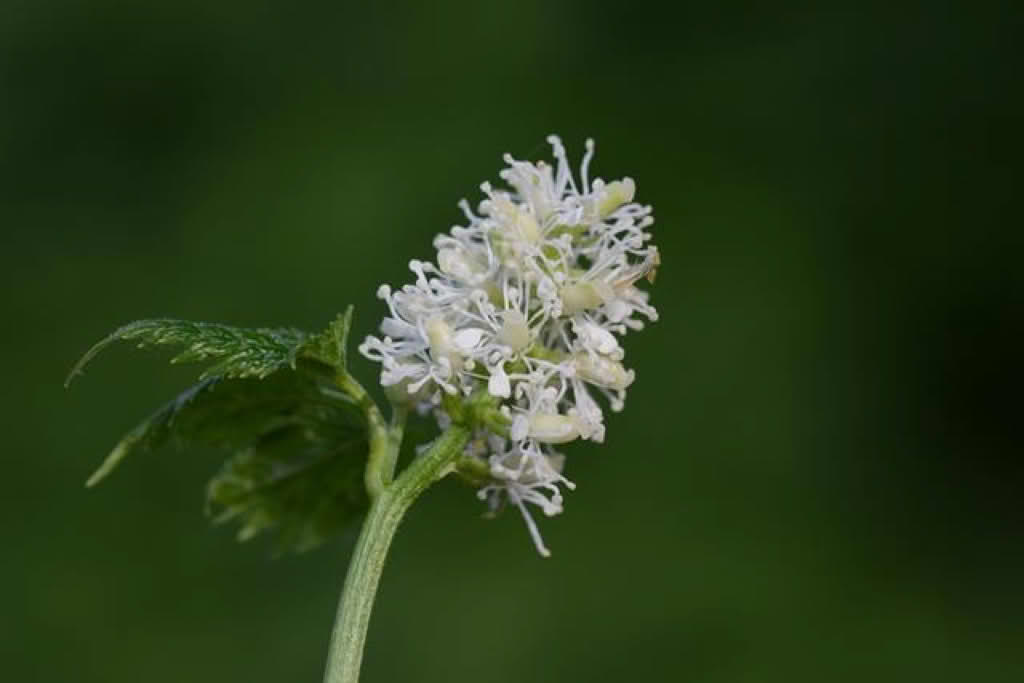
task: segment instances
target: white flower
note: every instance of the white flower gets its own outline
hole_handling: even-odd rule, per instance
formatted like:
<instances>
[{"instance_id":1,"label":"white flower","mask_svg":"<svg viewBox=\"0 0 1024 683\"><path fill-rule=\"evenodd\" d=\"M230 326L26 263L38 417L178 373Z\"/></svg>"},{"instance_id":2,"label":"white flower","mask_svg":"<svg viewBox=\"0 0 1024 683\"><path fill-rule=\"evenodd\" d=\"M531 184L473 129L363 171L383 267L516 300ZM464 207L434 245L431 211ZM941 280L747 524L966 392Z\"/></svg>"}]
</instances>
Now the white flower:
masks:
<instances>
[{"instance_id":1,"label":"white flower","mask_svg":"<svg viewBox=\"0 0 1024 683\"><path fill-rule=\"evenodd\" d=\"M576 486L561 474L565 456L555 453L544 453L535 442L524 440L506 447L505 443L492 444L494 452L488 459L491 474L495 481L480 490L477 496L487 501L492 511L496 511L506 499L518 507L527 525L538 552L545 557L550 554L525 503L530 503L539 507L545 515L552 516L562 511L562 497L559 485L573 490Z\"/></svg>"},{"instance_id":2,"label":"white flower","mask_svg":"<svg viewBox=\"0 0 1024 683\"><path fill-rule=\"evenodd\" d=\"M660 258L646 230L653 222L651 208L633 202L637 185L631 177L609 182L588 177L595 146L588 140L577 184L560 139L549 136L556 164L525 162L505 154L506 168L499 174L509 189L480 185L485 197L474 211L465 200L459 203L468 223L435 238L436 263L411 261L415 282L396 290L383 285L378 292L391 311L381 324L382 337L369 336L359 348L365 356L381 364L381 382L397 400L405 400L424 412L434 410L443 426L449 419L440 409L439 391L461 395L483 390L499 400L510 421L509 437L475 438L465 454L487 464L492 479L479 493L496 509L505 500L520 508L540 554L549 554L525 503L538 506L548 516L562 511L561 487L574 488L561 473L563 459L550 446L579 439L604 440L603 412L591 392L603 395L613 410L620 410L635 373L625 368L620 336L658 318L647 293L636 286L641 279L653 280Z\"/></svg>"}]
</instances>

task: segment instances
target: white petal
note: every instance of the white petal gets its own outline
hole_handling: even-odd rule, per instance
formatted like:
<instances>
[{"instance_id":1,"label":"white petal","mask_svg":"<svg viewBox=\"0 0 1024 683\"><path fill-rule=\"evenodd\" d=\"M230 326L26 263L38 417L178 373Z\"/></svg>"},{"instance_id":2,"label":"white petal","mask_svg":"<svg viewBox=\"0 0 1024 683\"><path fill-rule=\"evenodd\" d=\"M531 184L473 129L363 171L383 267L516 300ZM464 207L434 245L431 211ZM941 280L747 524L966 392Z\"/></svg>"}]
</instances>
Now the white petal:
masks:
<instances>
[{"instance_id":1,"label":"white petal","mask_svg":"<svg viewBox=\"0 0 1024 683\"><path fill-rule=\"evenodd\" d=\"M483 330L479 328L468 328L457 331L453 336L453 342L460 350L467 351L471 350L479 344L484 334Z\"/></svg>"},{"instance_id":2,"label":"white petal","mask_svg":"<svg viewBox=\"0 0 1024 683\"><path fill-rule=\"evenodd\" d=\"M510 438L517 441L525 439L529 431L529 421L524 415L519 415L514 420L510 430Z\"/></svg>"},{"instance_id":3,"label":"white petal","mask_svg":"<svg viewBox=\"0 0 1024 683\"><path fill-rule=\"evenodd\" d=\"M488 390L490 394L497 397L508 398L511 394L510 382L508 376L505 372L503 366L500 365L492 370L491 375L488 381Z\"/></svg>"}]
</instances>

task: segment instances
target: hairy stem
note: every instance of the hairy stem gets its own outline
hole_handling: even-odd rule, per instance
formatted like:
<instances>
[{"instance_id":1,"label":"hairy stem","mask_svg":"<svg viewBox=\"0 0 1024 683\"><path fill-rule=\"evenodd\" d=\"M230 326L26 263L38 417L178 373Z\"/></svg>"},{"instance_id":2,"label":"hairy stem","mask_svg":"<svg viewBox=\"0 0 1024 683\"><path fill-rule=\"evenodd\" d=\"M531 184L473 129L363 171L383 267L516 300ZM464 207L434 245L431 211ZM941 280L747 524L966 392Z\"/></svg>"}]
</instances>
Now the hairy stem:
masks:
<instances>
[{"instance_id":1,"label":"hairy stem","mask_svg":"<svg viewBox=\"0 0 1024 683\"><path fill-rule=\"evenodd\" d=\"M423 490L452 470L470 435L470 429L456 423L439 437L425 454L416 459L393 481L382 488L374 499L365 521L349 567L335 622L324 679L325 683L357 683L374 598L391 541L406 511Z\"/></svg>"}]
</instances>

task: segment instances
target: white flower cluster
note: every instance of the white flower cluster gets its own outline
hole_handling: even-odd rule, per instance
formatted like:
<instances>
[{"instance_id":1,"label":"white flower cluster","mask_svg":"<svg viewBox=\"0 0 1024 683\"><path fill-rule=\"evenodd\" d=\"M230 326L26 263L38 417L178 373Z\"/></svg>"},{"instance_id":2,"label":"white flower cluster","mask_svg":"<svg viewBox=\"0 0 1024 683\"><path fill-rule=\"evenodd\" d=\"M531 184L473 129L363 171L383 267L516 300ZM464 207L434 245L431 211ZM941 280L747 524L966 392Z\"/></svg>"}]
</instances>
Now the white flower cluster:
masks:
<instances>
[{"instance_id":1,"label":"white flower cluster","mask_svg":"<svg viewBox=\"0 0 1024 683\"><path fill-rule=\"evenodd\" d=\"M483 389L502 400L501 410L511 423L507 438L481 430L465 452L486 464L492 480L478 493L495 510L507 500L520 509L540 554L549 555L525 503L535 504L548 516L562 512L561 487L575 487L561 474L563 459L551 446L579 439L604 440L603 412L592 393L604 394L612 410L620 410L635 373L622 365L624 353L617 337L658 317L645 292L635 286L642 277L652 280L660 258L645 229L653 223L651 207L633 203L636 183L630 178L608 182L587 178L594 147L588 139L577 184L559 137L549 136L556 165L515 160L506 154L507 167L499 174L511 189L480 185L486 196L475 213L464 199L459 205L469 222L435 238L436 262L411 261L410 268L417 278L397 291L384 284L377 293L391 311L381 324L382 338L369 336L359 348L365 356L382 364L381 382L393 396L416 404L421 411L435 410L442 424L447 418L440 409L441 392L469 394Z\"/></svg>"}]
</instances>

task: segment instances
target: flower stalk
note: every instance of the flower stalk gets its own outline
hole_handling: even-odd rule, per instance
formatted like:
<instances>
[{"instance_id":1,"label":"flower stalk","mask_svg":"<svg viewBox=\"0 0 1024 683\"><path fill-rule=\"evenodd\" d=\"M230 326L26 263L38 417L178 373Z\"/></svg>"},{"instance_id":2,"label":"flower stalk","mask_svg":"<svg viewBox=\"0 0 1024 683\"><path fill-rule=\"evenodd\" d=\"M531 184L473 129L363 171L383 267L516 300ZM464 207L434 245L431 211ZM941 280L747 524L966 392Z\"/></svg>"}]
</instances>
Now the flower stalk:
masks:
<instances>
[{"instance_id":1,"label":"flower stalk","mask_svg":"<svg viewBox=\"0 0 1024 683\"><path fill-rule=\"evenodd\" d=\"M423 455L417 458L393 481L381 488L375 497L365 520L350 563L336 617L324 679L324 683L357 683L372 607L387 553L395 533L406 511L424 490L452 470L470 437L470 429L460 424L452 424Z\"/></svg>"}]
</instances>

